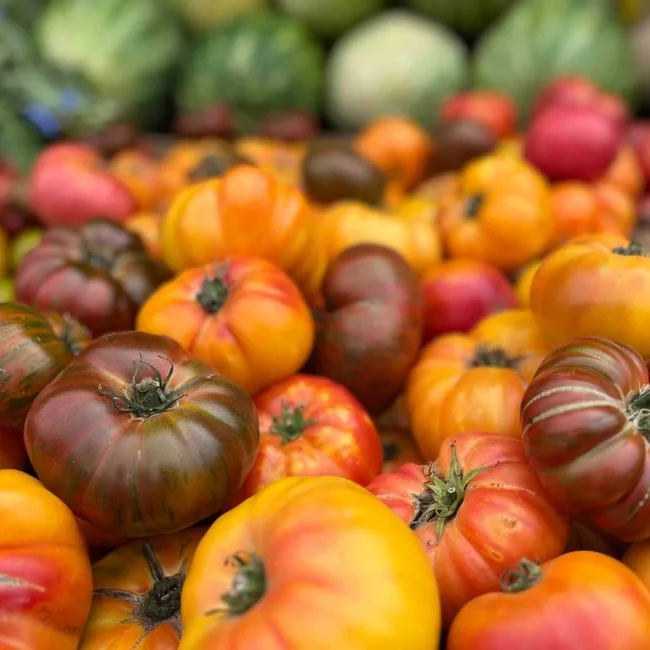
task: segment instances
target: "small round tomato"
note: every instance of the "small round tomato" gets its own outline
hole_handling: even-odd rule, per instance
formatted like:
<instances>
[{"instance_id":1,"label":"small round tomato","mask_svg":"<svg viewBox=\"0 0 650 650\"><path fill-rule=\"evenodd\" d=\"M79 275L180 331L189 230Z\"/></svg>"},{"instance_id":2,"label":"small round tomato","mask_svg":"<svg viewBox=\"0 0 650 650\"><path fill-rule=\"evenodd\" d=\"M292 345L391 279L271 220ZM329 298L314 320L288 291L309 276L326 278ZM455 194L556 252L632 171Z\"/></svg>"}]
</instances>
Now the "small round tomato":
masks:
<instances>
[{"instance_id":1,"label":"small round tomato","mask_svg":"<svg viewBox=\"0 0 650 650\"><path fill-rule=\"evenodd\" d=\"M180 530L220 510L239 488L253 464L259 441L257 418L251 397L241 388L189 354L170 338L135 332L104 335L88 346L41 392L31 408L25 424L25 442L32 466L45 486L64 501L78 517L103 530L123 537L138 537Z\"/></svg>"},{"instance_id":2,"label":"small round tomato","mask_svg":"<svg viewBox=\"0 0 650 650\"><path fill-rule=\"evenodd\" d=\"M434 339L424 348L409 377L407 388L407 403L415 439L425 460L436 459L444 438L471 429L482 429L517 438L521 437L519 409L526 385L549 350L530 312L526 310L509 310L489 316L478 324L469 334L447 334Z\"/></svg>"},{"instance_id":3,"label":"small round tomato","mask_svg":"<svg viewBox=\"0 0 650 650\"><path fill-rule=\"evenodd\" d=\"M336 649L409 650L437 650L440 637L439 599L434 577L421 544L401 521L365 489L341 477L292 477L280 479L218 519L198 545L181 594L183 633L180 650L253 650L332 650Z\"/></svg>"},{"instance_id":4,"label":"small round tomato","mask_svg":"<svg viewBox=\"0 0 650 650\"><path fill-rule=\"evenodd\" d=\"M443 444L440 455L435 464L427 465L406 464L394 473L382 474L366 488L395 512L415 533L426 552L435 572L440 593L443 623L449 625L459 609L473 598L498 588L500 576L506 568L523 555L530 555L547 561L563 552L569 533L569 518L550 502L527 462L521 441L490 433L474 431L448 438Z\"/></svg>"},{"instance_id":5,"label":"small round tomato","mask_svg":"<svg viewBox=\"0 0 650 650\"><path fill-rule=\"evenodd\" d=\"M260 430L260 448L255 462L238 496L238 501L246 499L277 479L287 476L340 476L365 486L382 470L382 448L380 439L373 422L361 405L347 389L333 381L322 377L303 375L296 375L269 387L255 398Z\"/></svg>"},{"instance_id":6,"label":"small round tomato","mask_svg":"<svg viewBox=\"0 0 650 650\"><path fill-rule=\"evenodd\" d=\"M191 528L183 531L132 542L114 551L93 565L93 602L80 644L81 650L105 650L109 648L129 650L177 650L181 636L180 606L181 592L190 563L196 548L206 530L202 528Z\"/></svg>"},{"instance_id":7,"label":"small round tomato","mask_svg":"<svg viewBox=\"0 0 650 650\"><path fill-rule=\"evenodd\" d=\"M619 562L599 553L579 551L560 556L541 565L527 559L521 559L518 565L506 571L502 579L502 592L485 594L466 605L457 616L450 630L447 645L447 650L503 650L512 646L529 650L565 650L569 649L612 650L641 650L647 647L650 636L650 593L633 573Z\"/></svg>"},{"instance_id":8,"label":"small round tomato","mask_svg":"<svg viewBox=\"0 0 650 650\"><path fill-rule=\"evenodd\" d=\"M308 359L313 346L315 331L314 320L297 286L281 269L261 258L233 256L221 263L187 270L154 292L140 310L136 321L138 330L171 337L193 354L253 394L297 372Z\"/></svg>"},{"instance_id":9,"label":"small round tomato","mask_svg":"<svg viewBox=\"0 0 650 650\"><path fill-rule=\"evenodd\" d=\"M450 332L467 332L484 317L493 312L516 307L518 302L513 289L503 272L490 265L476 260L450 259L430 269L420 281L420 291L423 307L424 329L424 342L428 341L436 336Z\"/></svg>"},{"instance_id":10,"label":"small round tomato","mask_svg":"<svg viewBox=\"0 0 650 650\"><path fill-rule=\"evenodd\" d=\"M382 469L382 473L387 473L395 471L403 465L407 463L413 463L420 464L422 460L416 445L409 433L398 429L385 429L379 431L383 449L383 456L384 460Z\"/></svg>"},{"instance_id":11,"label":"small round tomato","mask_svg":"<svg viewBox=\"0 0 650 650\"><path fill-rule=\"evenodd\" d=\"M650 445L647 438L650 433L650 380L644 359L631 348L606 339L584 338L555 350L543 363L530 384L522 401L521 414L523 437L529 460L551 497L568 511L596 530L613 535L624 541L635 541L650 537Z\"/></svg>"},{"instance_id":12,"label":"small round tomato","mask_svg":"<svg viewBox=\"0 0 650 650\"><path fill-rule=\"evenodd\" d=\"M594 336L603 337L629 345L645 357L650 356L650 337L647 332L650 319L650 301L646 300L650 292L650 256L642 247L615 236L599 236L570 242L547 257L537 271L531 289L531 307L540 325L555 345L567 343L577 337Z\"/></svg>"}]
</instances>

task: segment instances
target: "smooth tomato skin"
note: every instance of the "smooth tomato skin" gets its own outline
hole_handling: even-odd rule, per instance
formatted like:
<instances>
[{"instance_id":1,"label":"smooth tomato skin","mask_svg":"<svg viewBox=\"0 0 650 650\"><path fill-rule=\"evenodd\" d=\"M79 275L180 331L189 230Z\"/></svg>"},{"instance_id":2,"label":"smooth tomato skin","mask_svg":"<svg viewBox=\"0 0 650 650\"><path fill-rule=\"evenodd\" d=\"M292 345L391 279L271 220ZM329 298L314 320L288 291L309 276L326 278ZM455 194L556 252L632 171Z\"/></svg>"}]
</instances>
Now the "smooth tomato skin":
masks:
<instances>
[{"instance_id":1,"label":"smooth tomato skin","mask_svg":"<svg viewBox=\"0 0 650 650\"><path fill-rule=\"evenodd\" d=\"M431 268L420 281L420 291L423 308L424 330L423 340L427 342L436 336L453 331L467 332L484 317L493 312L517 306L517 299L512 287L503 273L495 267L475 260L451 259Z\"/></svg>"},{"instance_id":2,"label":"smooth tomato skin","mask_svg":"<svg viewBox=\"0 0 650 650\"><path fill-rule=\"evenodd\" d=\"M83 145L63 143L49 146L38 158L30 175L29 196L30 206L46 226L78 226L100 215L113 221L122 222L130 215L137 211L138 203L127 187L120 179L104 168L101 157L91 148Z\"/></svg>"},{"instance_id":3,"label":"smooth tomato skin","mask_svg":"<svg viewBox=\"0 0 650 650\"><path fill-rule=\"evenodd\" d=\"M436 519L413 529L433 566L440 592L443 623L448 626L462 606L475 597L498 588L501 575L506 568L524 556L551 559L563 552L569 533L569 518L549 501L534 473L527 464L521 441L482 431L470 431L445 439L435 466L442 477L448 477L453 446L464 475L477 468L487 468L469 482L463 501L454 517L448 520L438 540ZM411 525L416 515L417 496L426 492L427 466L406 464L394 473L380 475L367 488L406 523Z\"/></svg>"},{"instance_id":4,"label":"smooth tomato skin","mask_svg":"<svg viewBox=\"0 0 650 650\"><path fill-rule=\"evenodd\" d=\"M483 595L466 605L455 619L450 630L447 645L448 650L502 650L509 647L530 650L565 650L569 648L588 648L592 650L642 650L647 647L650 636L650 593L633 573L619 562L602 554L586 551L577 551L558 557L541 565L542 577L540 581L526 590L516 593L491 593Z\"/></svg>"},{"instance_id":5,"label":"smooth tomato skin","mask_svg":"<svg viewBox=\"0 0 650 650\"><path fill-rule=\"evenodd\" d=\"M346 388L327 378L305 375L296 375L269 387L255 398L260 430L260 448L253 467L239 493L238 502L243 501L274 481L287 476L341 476L365 487L382 469L382 445L373 421L360 404ZM274 428L274 417L282 421L283 409L288 408L294 410L301 407L307 425L297 439L286 439Z\"/></svg>"},{"instance_id":6,"label":"smooth tomato skin","mask_svg":"<svg viewBox=\"0 0 650 650\"><path fill-rule=\"evenodd\" d=\"M362 487L340 477L302 478L292 477L279 480L217 520L202 539L191 564L182 594L183 637L178 650L210 650L217 647L232 650L326 650L337 648L349 650L393 650L398 647L414 650L438 650L440 633L439 599L433 573L418 541L395 515ZM265 564L268 590L256 606L239 616L225 617L220 613L206 614L224 606L221 597L231 590L234 572L224 561L238 551L257 554Z\"/></svg>"},{"instance_id":7,"label":"smooth tomato skin","mask_svg":"<svg viewBox=\"0 0 650 650\"><path fill-rule=\"evenodd\" d=\"M530 384L522 401L521 416L524 442L528 459L551 498L595 530L628 542L645 539L650 533L650 503L647 497L650 490L650 447L643 432L635 422L641 416L643 405L634 406L634 400L649 384L648 370L642 357L633 349L606 339L583 338L557 349L545 360Z\"/></svg>"},{"instance_id":8,"label":"smooth tomato skin","mask_svg":"<svg viewBox=\"0 0 650 650\"><path fill-rule=\"evenodd\" d=\"M632 347L645 357L650 356L650 338L647 327L650 317L650 303L645 297L650 294L650 259L639 255L621 255L611 252L617 247L626 248L630 243L621 236L600 236L572 241L549 255L539 267L531 286L531 308L540 326L554 345L563 345L575 338L597 336L614 340Z\"/></svg>"},{"instance_id":9,"label":"smooth tomato skin","mask_svg":"<svg viewBox=\"0 0 650 650\"><path fill-rule=\"evenodd\" d=\"M135 326L141 331L169 336L193 354L253 394L297 372L308 359L314 343L315 327L312 315L297 286L281 269L261 258L242 256L232 256L220 264L213 264L185 271L153 293L138 313ZM203 307L198 298L205 280L216 276L225 285L228 295L221 307L214 314Z\"/></svg>"},{"instance_id":10,"label":"smooth tomato skin","mask_svg":"<svg viewBox=\"0 0 650 650\"><path fill-rule=\"evenodd\" d=\"M21 470L25 467L27 456L25 447L20 429L17 431L12 431L5 428L0 428L0 470L10 469Z\"/></svg>"},{"instance_id":11,"label":"smooth tomato skin","mask_svg":"<svg viewBox=\"0 0 650 650\"><path fill-rule=\"evenodd\" d=\"M82 519L75 517L79 529L88 547L91 551L111 549L114 549L128 543L130 539L125 537L121 537L106 531L102 530Z\"/></svg>"},{"instance_id":12,"label":"smooth tomato skin","mask_svg":"<svg viewBox=\"0 0 650 650\"><path fill-rule=\"evenodd\" d=\"M460 119L466 119L476 121L491 130L497 138L503 139L514 135L516 129L517 113L515 104L507 94L493 91L479 91L475 90L455 94L444 103L441 109L441 118L444 123Z\"/></svg>"},{"instance_id":13,"label":"smooth tomato skin","mask_svg":"<svg viewBox=\"0 0 650 650\"><path fill-rule=\"evenodd\" d=\"M82 630L89 612L92 598L92 577L90 564L84 543L71 512L58 498L45 489L38 480L21 472L9 469L0 471L0 516L6 535L0 545L0 644L2 648L76 650Z\"/></svg>"},{"instance_id":14,"label":"smooth tomato skin","mask_svg":"<svg viewBox=\"0 0 650 650\"><path fill-rule=\"evenodd\" d=\"M30 410L25 426L25 441L30 461L44 485L69 505L75 515L104 531L123 537L141 537L182 529L218 512L240 486L253 463L259 444L257 418L251 398L244 390L186 352L170 338L138 332L125 332L102 336L84 349L41 394ZM168 396L178 389L179 399L162 411L148 416L127 410L125 399L133 394L133 381L138 386L149 386L156 392L154 367L163 378L171 372L165 392Z\"/></svg>"},{"instance_id":15,"label":"smooth tomato skin","mask_svg":"<svg viewBox=\"0 0 650 650\"><path fill-rule=\"evenodd\" d=\"M181 584L197 546L206 531L206 528L196 527L161 536L132 542L115 550L94 564L92 568L94 591L93 602L78 650L105 650L109 648L116 650L177 650L180 639L180 600L177 610L165 620L161 621L148 615L146 609L138 607L137 598L145 598L154 588L161 589L173 600L170 589L164 590L163 579L179 576Z\"/></svg>"}]
</instances>

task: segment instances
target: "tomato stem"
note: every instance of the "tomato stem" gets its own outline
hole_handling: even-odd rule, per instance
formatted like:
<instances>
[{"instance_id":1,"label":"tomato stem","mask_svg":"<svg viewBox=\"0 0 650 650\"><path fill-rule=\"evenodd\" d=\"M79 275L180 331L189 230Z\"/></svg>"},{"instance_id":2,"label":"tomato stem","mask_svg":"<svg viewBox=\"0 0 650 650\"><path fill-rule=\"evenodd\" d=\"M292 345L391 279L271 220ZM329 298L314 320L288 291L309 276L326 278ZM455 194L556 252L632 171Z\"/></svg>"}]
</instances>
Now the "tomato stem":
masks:
<instances>
[{"instance_id":1,"label":"tomato stem","mask_svg":"<svg viewBox=\"0 0 650 650\"><path fill-rule=\"evenodd\" d=\"M231 590L220 597L226 608L219 608L206 613L210 615L218 612L222 612L229 616L238 616L244 614L261 600L267 589L266 574L264 564L260 557L252 553L248 554L239 552L226 558L226 565L233 566L236 570L232 583Z\"/></svg>"},{"instance_id":2,"label":"tomato stem","mask_svg":"<svg viewBox=\"0 0 650 650\"><path fill-rule=\"evenodd\" d=\"M208 154L202 158L196 166L189 172L188 179L192 182L198 182L221 176L233 166L233 155L229 157L225 155Z\"/></svg>"},{"instance_id":3,"label":"tomato stem","mask_svg":"<svg viewBox=\"0 0 650 650\"><path fill-rule=\"evenodd\" d=\"M482 207L485 199L484 195L480 193L476 193L469 196L466 201L465 206L464 212L466 217L472 218L476 218Z\"/></svg>"},{"instance_id":4,"label":"tomato stem","mask_svg":"<svg viewBox=\"0 0 650 650\"><path fill-rule=\"evenodd\" d=\"M630 394L626 400L626 412L628 419L641 434L646 438L650 436L650 386L644 386L640 391Z\"/></svg>"},{"instance_id":5,"label":"tomato stem","mask_svg":"<svg viewBox=\"0 0 650 650\"><path fill-rule=\"evenodd\" d=\"M164 379L158 369L150 363L144 361L141 354L139 358L135 363L134 372L130 383L123 394L98 386L98 393L111 399L115 408L120 411L130 413L135 417L145 418L166 410L178 402L185 395L182 391L187 389L187 383L173 391L167 392L169 382L174 370L174 364L168 360L170 367L168 374ZM138 378L142 367L149 368L153 374L153 377Z\"/></svg>"},{"instance_id":6,"label":"tomato stem","mask_svg":"<svg viewBox=\"0 0 650 650\"><path fill-rule=\"evenodd\" d=\"M612 249L612 253L622 256L635 256L648 257L648 251L642 246L636 243L631 243L627 246L616 247Z\"/></svg>"},{"instance_id":7,"label":"tomato stem","mask_svg":"<svg viewBox=\"0 0 650 650\"><path fill-rule=\"evenodd\" d=\"M283 445L293 441L300 437L305 429L313 425L317 421L305 419L304 412L306 406L302 405L293 406L286 402L282 402L282 413L273 417L270 432L281 437Z\"/></svg>"},{"instance_id":8,"label":"tomato stem","mask_svg":"<svg viewBox=\"0 0 650 650\"><path fill-rule=\"evenodd\" d=\"M521 361L521 357L511 357L503 348L486 344L479 344L476 349L475 355L470 363L470 367L486 367L509 368L516 369Z\"/></svg>"},{"instance_id":9,"label":"tomato stem","mask_svg":"<svg viewBox=\"0 0 650 650\"><path fill-rule=\"evenodd\" d=\"M195 298L207 313L213 314L216 313L223 307L227 300L230 292L224 277L224 270L217 269L212 277L206 276L203 281L200 291Z\"/></svg>"},{"instance_id":10,"label":"tomato stem","mask_svg":"<svg viewBox=\"0 0 650 650\"><path fill-rule=\"evenodd\" d=\"M180 605L182 582L179 576L169 576L155 582L152 588L147 594L143 604L144 613L151 619L155 621L165 621L180 611Z\"/></svg>"},{"instance_id":11,"label":"tomato stem","mask_svg":"<svg viewBox=\"0 0 650 650\"><path fill-rule=\"evenodd\" d=\"M88 246L84 246L82 253L82 262L90 266L94 269L109 272L113 265L113 260L111 254L107 251L105 251L100 248L95 248Z\"/></svg>"},{"instance_id":12,"label":"tomato stem","mask_svg":"<svg viewBox=\"0 0 650 650\"><path fill-rule=\"evenodd\" d=\"M447 478L443 479L435 464L431 464L425 472L429 480L424 483L424 490L420 495L416 495L416 512L409 526L414 530L432 521L436 520L437 538L440 542L445 524L454 517L462 504L469 484L478 474L496 465L486 466L474 469L465 475L458 459L455 444L451 444L451 456Z\"/></svg>"},{"instance_id":13,"label":"tomato stem","mask_svg":"<svg viewBox=\"0 0 650 650\"><path fill-rule=\"evenodd\" d=\"M542 572L538 564L523 557L517 566L507 568L501 579L501 587L504 592L509 593L515 593L524 591L535 585L542 577Z\"/></svg>"}]
</instances>

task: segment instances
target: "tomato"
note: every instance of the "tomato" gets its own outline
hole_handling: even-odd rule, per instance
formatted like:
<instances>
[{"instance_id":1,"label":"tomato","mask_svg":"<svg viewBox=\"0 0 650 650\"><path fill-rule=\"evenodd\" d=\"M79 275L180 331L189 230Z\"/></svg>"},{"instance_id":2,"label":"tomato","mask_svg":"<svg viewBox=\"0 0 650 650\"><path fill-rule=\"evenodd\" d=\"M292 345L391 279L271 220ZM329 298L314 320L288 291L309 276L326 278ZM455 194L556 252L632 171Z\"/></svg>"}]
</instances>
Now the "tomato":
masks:
<instances>
[{"instance_id":1,"label":"tomato","mask_svg":"<svg viewBox=\"0 0 650 650\"><path fill-rule=\"evenodd\" d=\"M33 401L40 391L52 381L56 376L72 359L75 352L69 345L65 335L59 336L46 316L28 306L16 303L1 303L0 308L0 400L0 427L21 430L28 411Z\"/></svg>"},{"instance_id":2,"label":"tomato","mask_svg":"<svg viewBox=\"0 0 650 650\"><path fill-rule=\"evenodd\" d=\"M143 540L134 541L114 551L93 565L93 577L94 587L92 608L80 644L80 650L134 650L177 650L181 636L180 606L181 592L190 562L197 546L205 532L204 528L191 528L186 530Z\"/></svg>"},{"instance_id":3,"label":"tomato","mask_svg":"<svg viewBox=\"0 0 650 650\"><path fill-rule=\"evenodd\" d=\"M162 249L161 234L162 218L157 214L150 212L141 212L133 215L125 221L124 226L126 229L136 234L140 237L147 252L155 259L162 259Z\"/></svg>"},{"instance_id":4,"label":"tomato","mask_svg":"<svg viewBox=\"0 0 650 650\"><path fill-rule=\"evenodd\" d=\"M648 590L650 590L650 539L632 544L626 551L622 559L623 564L630 568L643 583Z\"/></svg>"},{"instance_id":5,"label":"tomato","mask_svg":"<svg viewBox=\"0 0 650 650\"><path fill-rule=\"evenodd\" d=\"M347 389L329 379L306 375L296 375L269 387L255 398L255 405L258 413L260 430L260 451L238 497L239 501L244 500L272 482L286 476L340 476L366 486L382 469L382 448L380 438L370 417Z\"/></svg>"},{"instance_id":6,"label":"tomato","mask_svg":"<svg viewBox=\"0 0 650 650\"><path fill-rule=\"evenodd\" d=\"M170 338L135 331L105 335L84 349L40 395L31 408L25 426L25 441L30 461L44 485L68 504L76 516L103 530L123 537L138 537L180 530L220 510L242 483L255 459L259 438L253 402L243 390L183 350Z\"/></svg>"},{"instance_id":7,"label":"tomato","mask_svg":"<svg viewBox=\"0 0 650 650\"><path fill-rule=\"evenodd\" d=\"M437 650L439 641L439 601L433 573L417 540L398 518L363 488L341 477L282 478L216 521L198 545L181 596L183 631L180 650L211 650L218 647L233 650L313 650L351 649L393 650L398 647L413 650Z\"/></svg>"},{"instance_id":8,"label":"tomato","mask_svg":"<svg viewBox=\"0 0 650 650\"><path fill-rule=\"evenodd\" d=\"M0 544L0 643L2 648L33 650L40 649L75 650L90 609L93 588L91 569L84 544L71 512L59 499L49 492L35 479L21 472L8 469L0 471L0 520L5 531L4 539Z\"/></svg>"},{"instance_id":9,"label":"tomato","mask_svg":"<svg viewBox=\"0 0 650 650\"><path fill-rule=\"evenodd\" d=\"M282 182L273 174L249 165L240 165L228 171L223 177L203 182L189 188L177 197L163 221L162 236L164 260L177 271L223 260L232 255L259 256L275 264L288 273L311 300L318 291L326 263L318 237L317 222L306 199L298 189Z\"/></svg>"},{"instance_id":10,"label":"tomato","mask_svg":"<svg viewBox=\"0 0 650 650\"><path fill-rule=\"evenodd\" d=\"M441 211L440 224L445 247L452 257L467 257L485 262L507 271L512 271L532 260L546 250L553 232L553 220L550 208L550 189L544 177L534 168L523 160L497 155L490 155L470 163L460 174L460 189L454 200L448 202Z\"/></svg>"},{"instance_id":11,"label":"tomato","mask_svg":"<svg viewBox=\"0 0 650 650\"><path fill-rule=\"evenodd\" d=\"M521 413L524 440L529 460L551 497L571 513L596 530L613 535L624 541L636 541L650 536L650 478L648 406L650 402L650 388L648 372L643 358L631 348L605 339L585 338L555 350L542 364L527 390L522 402Z\"/></svg>"},{"instance_id":12,"label":"tomato","mask_svg":"<svg viewBox=\"0 0 650 650\"><path fill-rule=\"evenodd\" d=\"M238 155L253 162L261 169L273 174L282 181L295 186L299 185L301 174L301 169L306 150L305 142L281 142L276 139L261 137L244 137L234 142L234 148Z\"/></svg>"},{"instance_id":13,"label":"tomato","mask_svg":"<svg viewBox=\"0 0 650 650\"><path fill-rule=\"evenodd\" d=\"M4 428L0 428L0 470L11 469L22 470L25 466L27 457L22 435L20 429L17 431L11 431Z\"/></svg>"},{"instance_id":14,"label":"tomato","mask_svg":"<svg viewBox=\"0 0 650 650\"><path fill-rule=\"evenodd\" d=\"M622 145L613 163L607 172L603 180L608 183L613 185L633 199L638 199L641 195L643 191L645 183L644 172L639 159L632 145Z\"/></svg>"},{"instance_id":15,"label":"tomato","mask_svg":"<svg viewBox=\"0 0 650 650\"><path fill-rule=\"evenodd\" d=\"M44 232L41 228L31 227L21 232L12 240L10 248L10 268L15 271L19 267L20 263L27 253L41 242Z\"/></svg>"},{"instance_id":16,"label":"tomato","mask_svg":"<svg viewBox=\"0 0 650 650\"><path fill-rule=\"evenodd\" d=\"M467 92L457 93L446 100L441 109L441 119L445 122L461 119L468 119L478 122L492 131L497 138L502 139L514 135L517 121L517 109L512 99L506 94L495 91L475 90Z\"/></svg>"},{"instance_id":17,"label":"tomato","mask_svg":"<svg viewBox=\"0 0 650 650\"><path fill-rule=\"evenodd\" d=\"M384 460L382 469L382 473L393 472L406 463L415 463L420 464L422 460L415 444L409 433L398 429L384 429L379 431L382 443Z\"/></svg>"},{"instance_id":18,"label":"tomato","mask_svg":"<svg viewBox=\"0 0 650 650\"><path fill-rule=\"evenodd\" d=\"M117 154L110 162L110 168L114 175L121 180L130 191L135 199L140 210L151 210L155 208L159 200L159 186L158 163L153 157L135 149L125 149Z\"/></svg>"},{"instance_id":19,"label":"tomato","mask_svg":"<svg viewBox=\"0 0 650 650\"><path fill-rule=\"evenodd\" d=\"M539 323L554 344L559 345L567 343L576 337L593 336L605 337L625 344L635 349L643 356L650 356L650 338L647 331L647 323L650 318L650 304L646 298L650 291L650 259L644 249L617 236L601 237L570 242L547 257L536 273L531 290L531 307Z\"/></svg>"},{"instance_id":20,"label":"tomato","mask_svg":"<svg viewBox=\"0 0 650 650\"><path fill-rule=\"evenodd\" d=\"M421 340L421 311L417 280L411 268L397 253L384 247L369 244L352 247L342 252L329 266L322 287L324 306L316 315L318 324L316 341L311 363L314 374L326 376L347 387L372 415L380 414L391 406L402 390L410 369L416 359Z\"/></svg>"},{"instance_id":21,"label":"tomato","mask_svg":"<svg viewBox=\"0 0 650 650\"><path fill-rule=\"evenodd\" d=\"M458 611L473 598L498 588L500 576L506 568L523 555L537 557L545 561L562 553L569 536L569 519L549 501L537 479L527 463L521 441L488 432L471 431L446 439L436 462L430 465L405 464L394 473L382 474L370 483L367 489L395 512L415 533L433 566L440 592L443 623L448 626Z\"/></svg>"},{"instance_id":22,"label":"tomato","mask_svg":"<svg viewBox=\"0 0 650 650\"><path fill-rule=\"evenodd\" d=\"M151 333L168 335L199 358L252 393L296 373L308 359L314 342L314 320L296 285L281 269L261 258L233 256L223 262L185 271L155 292L143 306L137 317L137 329Z\"/></svg>"},{"instance_id":23,"label":"tomato","mask_svg":"<svg viewBox=\"0 0 650 650\"><path fill-rule=\"evenodd\" d=\"M595 531L576 520L572 520L570 537L564 552L569 552L582 550L593 551L607 555L620 560L629 545L607 535Z\"/></svg>"},{"instance_id":24,"label":"tomato","mask_svg":"<svg viewBox=\"0 0 650 650\"><path fill-rule=\"evenodd\" d=\"M43 315L51 327L55 334L61 341L72 355L76 355L90 343L92 339L92 334L86 327L68 315L64 315L54 312L44 312Z\"/></svg>"},{"instance_id":25,"label":"tomato","mask_svg":"<svg viewBox=\"0 0 650 650\"><path fill-rule=\"evenodd\" d=\"M519 306L525 309L530 309L530 294L534 276L542 261L541 259L536 259L529 263L517 272L515 283L515 291Z\"/></svg>"},{"instance_id":26,"label":"tomato","mask_svg":"<svg viewBox=\"0 0 650 650\"><path fill-rule=\"evenodd\" d=\"M76 517L76 521L80 531L91 553L103 550L114 549L127 543L132 540L102 530L80 518Z\"/></svg>"},{"instance_id":27,"label":"tomato","mask_svg":"<svg viewBox=\"0 0 650 650\"><path fill-rule=\"evenodd\" d=\"M422 351L409 376L406 396L414 437L425 460L435 460L445 437L471 429L482 429L517 438L521 437L519 409L526 385L549 350L548 345L541 335L530 310L509 310L488 316L468 334L454 333L443 335L431 341Z\"/></svg>"},{"instance_id":28,"label":"tomato","mask_svg":"<svg viewBox=\"0 0 650 650\"><path fill-rule=\"evenodd\" d=\"M138 236L105 219L93 219L77 230L66 228L54 228L46 232L40 243L27 254L17 269L15 287L18 300L44 310L69 314L87 327L96 335L108 332L132 329L138 308L158 285L169 278L169 271L159 262L150 258Z\"/></svg>"},{"instance_id":29,"label":"tomato","mask_svg":"<svg viewBox=\"0 0 650 650\"><path fill-rule=\"evenodd\" d=\"M451 259L432 267L421 280L420 287L424 317L424 338L425 342L441 334L455 331L467 332L484 317L493 312L516 307L517 301L513 288L503 273L493 266L475 260L459 259Z\"/></svg>"},{"instance_id":30,"label":"tomato","mask_svg":"<svg viewBox=\"0 0 650 650\"><path fill-rule=\"evenodd\" d=\"M447 650L502 650L509 647L519 647L528 650L565 650L569 648L597 650L644 650L650 638L650 594L632 572L616 560L595 552L579 551L561 556L539 566L528 559L522 559L517 566L507 571L502 580L502 593L490 593L477 598L463 608L452 625L447 642Z\"/></svg>"}]
</instances>

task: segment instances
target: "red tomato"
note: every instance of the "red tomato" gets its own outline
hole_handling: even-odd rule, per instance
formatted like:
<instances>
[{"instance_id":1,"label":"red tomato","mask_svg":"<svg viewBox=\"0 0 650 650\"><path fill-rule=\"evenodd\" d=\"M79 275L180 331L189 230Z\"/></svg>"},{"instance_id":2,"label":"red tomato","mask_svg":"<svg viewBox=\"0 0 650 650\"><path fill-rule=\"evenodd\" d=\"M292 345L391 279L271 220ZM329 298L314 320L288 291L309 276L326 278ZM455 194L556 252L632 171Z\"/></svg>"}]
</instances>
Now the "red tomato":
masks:
<instances>
[{"instance_id":1,"label":"red tomato","mask_svg":"<svg viewBox=\"0 0 650 650\"><path fill-rule=\"evenodd\" d=\"M508 570L502 578L502 593L489 593L477 598L464 607L454 621L448 637L447 650L505 650L509 648L531 650L646 650L650 641L650 593L633 573L621 563L604 555L588 551L579 551L563 555L540 566L527 559L521 560L516 568Z\"/></svg>"},{"instance_id":2,"label":"red tomato","mask_svg":"<svg viewBox=\"0 0 650 650\"><path fill-rule=\"evenodd\" d=\"M448 625L463 605L479 595L498 589L500 577L504 570L524 555L546 560L556 557L564 550L569 534L568 517L552 505L526 461L522 441L488 432L472 431L445 440L436 463L426 466L407 464L394 473L380 475L368 486L369 490L395 512L417 535L429 557L437 578L441 601L443 621Z\"/></svg>"},{"instance_id":3,"label":"red tomato","mask_svg":"<svg viewBox=\"0 0 650 650\"><path fill-rule=\"evenodd\" d=\"M459 93L449 98L443 105L441 111L441 118L445 122L461 119L472 120L481 124L491 130L498 139L506 138L514 134L516 126L517 116L516 106L509 96L499 92L474 90L472 91Z\"/></svg>"},{"instance_id":4,"label":"red tomato","mask_svg":"<svg viewBox=\"0 0 650 650\"><path fill-rule=\"evenodd\" d=\"M346 388L327 378L305 375L297 375L272 385L255 398L260 429L260 448L255 463L242 488L238 500L246 499L274 481L287 476L340 476L365 486L382 470L382 445L374 424L362 406Z\"/></svg>"}]
</instances>

